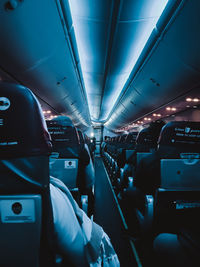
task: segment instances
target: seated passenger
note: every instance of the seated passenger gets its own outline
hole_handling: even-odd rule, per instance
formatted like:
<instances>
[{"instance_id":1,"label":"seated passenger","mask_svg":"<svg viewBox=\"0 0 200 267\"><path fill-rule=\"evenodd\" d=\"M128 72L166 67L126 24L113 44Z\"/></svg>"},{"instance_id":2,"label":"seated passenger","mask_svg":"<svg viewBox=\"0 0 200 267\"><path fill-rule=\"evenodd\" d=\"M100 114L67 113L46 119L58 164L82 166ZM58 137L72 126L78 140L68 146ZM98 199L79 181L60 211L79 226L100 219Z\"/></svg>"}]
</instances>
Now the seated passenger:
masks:
<instances>
[{"instance_id":1,"label":"seated passenger","mask_svg":"<svg viewBox=\"0 0 200 267\"><path fill-rule=\"evenodd\" d=\"M54 224L55 236L55 241L57 250L61 255L64 259L64 263L71 264L74 266L80 267L88 266L88 264L98 264L94 266L102 266L103 261L107 262L108 266L119 266L118 258L109 240L109 238L100 226L88 218L86 214L82 211L74 200L70 192L64 184L60 180L50 176L50 191L53 209ZM104 249L105 255L102 254ZM106 257L103 259L104 255Z\"/></svg>"},{"instance_id":2,"label":"seated passenger","mask_svg":"<svg viewBox=\"0 0 200 267\"><path fill-rule=\"evenodd\" d=\"M46 194L49 194L49 188L50 186L50 199L52 204L53 214L54 231L53 235L55 252L60 254L68 266L102 266L104 261L105 266L119 266L118 258L106 234L100 226L90 220L84 212L79 208L66 186L58 179L51 177L49 186L49 179L48 172L44 171L47 176L47 184L41 190L47 190ZM19 179L18 184L18 188L23 178L26 184L33 180L34 187L39 183L39 178L34 181L35 177L29 176L32 172L32 166L28 161L35 156L41 155L46 158L51 153L51 141L40 105L33 93L26 87L19 85L7 83L0 83L0 98L7 99L6 108L0 110L0 114L4 122L1 126L1 134L5 140L15 140L15 142L8 142L1 143L1 149L6 151L8 146L8 150L6 156L8 160L13 157L23 158L26 152L27 158L25 162L27 174L21 170L19 164L10 172L14 174L14 179ZM51 221L51 212L46 212L48 220L46 216L42 216L45 222ZM25 121L23 114L27 114ZM34 128L30 126L34 121ZM6 167L9 169L11 164ZM4 182L2 178L1 184ZM11 250L10 255L13 255ZM16 148L18 153L16 155ZM44 215L45 210L42 211Z\"/></svg>"}]
</instances>

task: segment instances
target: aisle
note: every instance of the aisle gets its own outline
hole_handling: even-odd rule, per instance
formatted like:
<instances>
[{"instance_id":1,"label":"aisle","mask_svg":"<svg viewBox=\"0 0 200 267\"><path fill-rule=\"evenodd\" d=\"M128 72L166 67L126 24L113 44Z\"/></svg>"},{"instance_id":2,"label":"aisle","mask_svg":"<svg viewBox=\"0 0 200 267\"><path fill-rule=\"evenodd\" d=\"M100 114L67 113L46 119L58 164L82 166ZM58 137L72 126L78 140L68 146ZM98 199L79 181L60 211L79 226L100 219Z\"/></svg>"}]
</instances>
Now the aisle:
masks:
<instances>
[{"instance_id":1,"label":"aisle","mask_svg":"<svg viewBox=\"0 0 200 267\"><path fill-rule=\"evenodd\" d=\"M106 171L102 159L99 157L95 157L95 173L96 177L95 188L95 204L94 221L101 225L109 236L116 251L120 260L121 267L129 267L141 266L137 257L134 246L129 240L126 236L125 231L126 224L123 220L123 216L121 216L120 212L120 208L118 207L118 203L114 194Z\"/></svg>"}]
</instances>

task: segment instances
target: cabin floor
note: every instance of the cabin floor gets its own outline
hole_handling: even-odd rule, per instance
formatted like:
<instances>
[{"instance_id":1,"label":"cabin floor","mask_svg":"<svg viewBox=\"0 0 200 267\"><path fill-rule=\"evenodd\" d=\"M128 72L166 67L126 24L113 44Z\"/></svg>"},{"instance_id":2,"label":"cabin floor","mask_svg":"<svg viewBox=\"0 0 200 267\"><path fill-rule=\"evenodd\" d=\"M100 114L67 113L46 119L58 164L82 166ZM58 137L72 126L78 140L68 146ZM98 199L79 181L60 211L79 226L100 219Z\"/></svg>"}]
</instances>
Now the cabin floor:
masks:
<instances>
[{"instance_id":1,"label":"cabin floor","mask_svg":"<svg viewBox=\"0 0 200 267\"><path fill-rule=\"evenodd\" d=\"M120 264L121 267L127 267L142 266L139 259L135 246L133 242L127 234L127 226L122 213L118 202L114 192L111 185L110 181L103 162L101 158L96 156L95 161L95 175L96 179L95 184L95 198L94 217L94 221L102 226L104 230L109 236L116 252L119 258Z\"/></svg>"}]
</instances>

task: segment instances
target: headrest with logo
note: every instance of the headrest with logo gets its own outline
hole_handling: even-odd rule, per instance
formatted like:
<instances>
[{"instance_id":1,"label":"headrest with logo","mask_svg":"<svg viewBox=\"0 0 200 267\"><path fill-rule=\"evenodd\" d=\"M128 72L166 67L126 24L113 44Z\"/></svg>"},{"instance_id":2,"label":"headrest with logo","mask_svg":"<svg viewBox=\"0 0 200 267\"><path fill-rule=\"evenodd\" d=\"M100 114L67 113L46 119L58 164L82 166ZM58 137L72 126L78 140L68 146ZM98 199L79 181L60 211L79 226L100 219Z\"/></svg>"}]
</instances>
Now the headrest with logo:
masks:
<instances>
[{"instance_id":1,"label":"headrest with logo","mask_svg":"<svg viewBox=\"0 0 200 267\"><path fill-rule=\"evenodd\" d=\"M52 120L48 120L47 123L48 130L51 136L53 145L53 149L55 150L55 147L66 145L66 146L74 144L79 144L79 140L77 131L72 122L71 119L65 116L58 116L57 118Z\"/></svg>"},{"instance_id":2,"label":"headrest with logo","mask_svg":"<svg viewBox=\"0 0 200 267\"><path fill-rule=\"evenodd\" d=\"M10 157L19 157L41 155L49 154L51 149L51 141L42 112L40 105L38 101L31 91L27 88L21 85L1 82L0 85L0 158Z\"/></svg>"},{"instance_id":3,"label":"headrest with logo","mask_svg":"<svg viewBox=\"0 0 200 267\"><path fill-rule=\"evenodd\" d=\"M191 152L195 152L193 151L199 152L200 150L200 122L182 121L174 121L168 123L163 127L158 141L159 147L165 146L169 147L173 147L177 148L183 152L186 151Z\"/></svg>"},{"instance_id":4,"label":"headrest with logo","mask_svg":"<svg viewBox=\"0 0 200 267\"><path fill-rule=\"evenodd\" d=\"M32 92L27 88L21 85L1 82L0 85L0 158L5 158L22 157L49 154L51 149L51 140L46 125L40 105L38 101Z\"/></svg>"},{"instance_id":5,"label":"headrest with logo","mask_svg":"<svg viewBox=\"0 0 200 267\"><path fill-rule=\"evenodd\" d=\"M6 83L0 82L0 177L1 175L0 191L8 194L17 193L35 192L48 189L49 179L49 155L51 151L51 141L40 105L37 99L29 89L19 84Z\"/></svg>"}]
</instances>

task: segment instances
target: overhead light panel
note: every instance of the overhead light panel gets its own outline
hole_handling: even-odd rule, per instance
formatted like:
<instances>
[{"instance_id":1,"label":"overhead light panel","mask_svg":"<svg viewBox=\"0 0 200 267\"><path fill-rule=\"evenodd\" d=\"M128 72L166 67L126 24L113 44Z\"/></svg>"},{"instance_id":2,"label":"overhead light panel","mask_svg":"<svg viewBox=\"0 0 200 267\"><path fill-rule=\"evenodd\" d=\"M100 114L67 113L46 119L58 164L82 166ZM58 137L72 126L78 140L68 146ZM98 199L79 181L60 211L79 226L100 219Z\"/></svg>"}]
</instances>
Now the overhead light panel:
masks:
<instances>
[{"instance_id":1,"label":"overhead light panel","mask_svg":"<svg viewBox=\"0 0 200 267\"><path fill-rule=\"evenodd\" d=\"M111 102L110 99L105 103L106 107L105 113L103 115L102 120L106 121L117 100L139 57L154 28L168 1L169 0L160 0L154 1L142 1L142 4L147 12L146 17L154 19L147 19L147 22L143 28L142 26L142 32L138 34L134 41L131 45L131 49L127 50L128 56L128 60L124 63L122 68L114 83L116 86L113 87L111 92ZM88 44L90 36L89 37L88 32L84 32L84 26L81 29L77 14L81 14L81 10L85 9L85 3L89 4L89 1L75 0L69 0L69 5L70 7L73 24L80 62L86 93L87 96L90 114L92 119L97 117L98 109L93 108L93 96L95 92L94 88L91 84L91 79L84 67L88 65L88 60L89 58L94 64L95 62L96 55L89 53ZM90 45L96 46L96 53L98 53L98 45L99 44L95 43ZM103 43L107 40L102 40ZM88 9L91 7L87 7Z\"/></svg>"}]
</instances>

